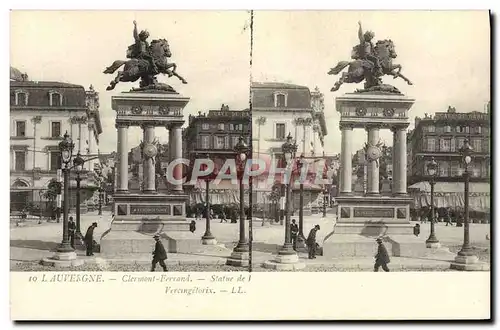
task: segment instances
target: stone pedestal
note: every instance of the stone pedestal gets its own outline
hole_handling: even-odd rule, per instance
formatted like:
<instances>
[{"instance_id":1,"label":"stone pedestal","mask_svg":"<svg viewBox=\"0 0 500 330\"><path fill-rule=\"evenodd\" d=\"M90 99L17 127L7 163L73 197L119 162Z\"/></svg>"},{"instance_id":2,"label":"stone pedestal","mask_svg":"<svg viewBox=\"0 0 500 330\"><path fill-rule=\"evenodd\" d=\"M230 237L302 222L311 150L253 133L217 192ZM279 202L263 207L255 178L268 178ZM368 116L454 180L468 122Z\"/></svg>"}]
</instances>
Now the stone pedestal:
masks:
<instances>
[{"instance_id":1,"label":"stone pedestal","mask_svg":"<svg viewBox=\"0 0 500 330\"><path fill-rule=\"evenodd\" d=\"M391 255L398 256L416 256L426 253L425 239L415 237L409 217L409 210L412 200L407 196L406 178L407 172L406 155L406 130L409 124L408 112L415 101L401 94L379 93L352 93L336 98L336 107L341 116L340 127L342 133L341 176L344 182L351 183L352 168L350 160L352 156L349 140L353 129L364 129L368 132L367 136L366 155L368 177L366 194L360 193L352 193L349 186L342 185L341 195L336 198L338 205L338 219L332 232L328 234L323 246L323 255L328 258L352 256L366 257L375 255L377 247L375 239L382 236ZM393 176L395 182L392 191L379 190L379 160L381 153L379 134L379 129L390 129L394 131L395 144L393 156L395 166Z\"/></svg>"},{"instance_id":2,"label":"stone pedestal","mask_svg":"<svg viewBox=\"0 0 500 330\"><path fill-rule=\"evenodd\" d=\"M114 198L114 211L115 217L108 231L104 233L101 239L101 253L105 255L111 255L137 253L151 253L154 243L152 236L159 233L165 242L169 252L190 252L198 249L202 244L201 239L189 231L189 222L186 218L185 205L189 197L183 193L182 184L171 185L171 191L166 194L161 194L156 191L155 184L156 173L153 160L158 152L154 144L155 138L155 128L159 127L170 130L170 136L176 138L168 140L171 153L171 161L182 158L182 138L179 134L180 128L184 122L183 111L190 99L177 93L152 90L139 92L124 92L117 96L112 97L112 107L116 112L116 126L118 130L118 141L119 161L117 165L118 173L118 184ZM144 167L143 178L144 185L142 193L129 193L128 188L128 155L127 134L129 126L140 126L143 130L142 152L144 160ZM182 177L182 165L176 167L171 176L178 179Z\"/></svg>"},{"instance_id":3,"label":"stone pedestal","mask_svg":"<svg viewBox=\"0 0 500 330\"><path fill-rule=\"evenodd\" d=\"M42 265L51 266L57 268L64 268L80 266L84 264L84 260L80 259L77 259L77 255L75 251L71 252L57 252L51 257L42 259Z\"/></svg>"},{"instance_id":4,"label":"stone pedestal","mask_svg":"<svg viewBox=\"0 0 500 330\"><path fill-rule=\"evenodd\" d=\"M450 268L452 269L464 271L485 271L489 270L489 266L487 263L481 262L479 261L478 257L473 255L471 256L465 256L457 255L455 258L454 262L451 263Z\"/></svg>"}]
</instances>

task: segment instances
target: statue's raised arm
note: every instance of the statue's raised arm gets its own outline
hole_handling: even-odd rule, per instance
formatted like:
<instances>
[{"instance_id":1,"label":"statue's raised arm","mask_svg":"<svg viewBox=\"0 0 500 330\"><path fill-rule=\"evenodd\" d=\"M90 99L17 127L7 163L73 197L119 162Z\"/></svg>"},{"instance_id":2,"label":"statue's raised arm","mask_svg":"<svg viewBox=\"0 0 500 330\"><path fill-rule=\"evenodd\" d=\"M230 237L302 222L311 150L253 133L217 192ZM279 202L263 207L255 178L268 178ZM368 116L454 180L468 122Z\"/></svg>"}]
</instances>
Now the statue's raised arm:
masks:
<instances>
[{"instance_id":1,"label":"statue's raised arm","mask_svg":"<svg viewBox=\"0 0 500 330\"><path fill-rule=\"evenodd\" d=\"M135 42L140 42L139 36L137 28L137 23L134 19L133 24L134 24L133 35Z\"/></svg>"},{"instance_id":2,"label":"statue's raised arm","mask_svg":"<svg viewBox=\"0 0 500 330\"><path fill-rule=\"evenodd\" d=\"M361 44L365 43L364 42L364 36L361 23L359 20L358 22L359 27L358 32L358 37Z\"/></svg>"}]
</instances>

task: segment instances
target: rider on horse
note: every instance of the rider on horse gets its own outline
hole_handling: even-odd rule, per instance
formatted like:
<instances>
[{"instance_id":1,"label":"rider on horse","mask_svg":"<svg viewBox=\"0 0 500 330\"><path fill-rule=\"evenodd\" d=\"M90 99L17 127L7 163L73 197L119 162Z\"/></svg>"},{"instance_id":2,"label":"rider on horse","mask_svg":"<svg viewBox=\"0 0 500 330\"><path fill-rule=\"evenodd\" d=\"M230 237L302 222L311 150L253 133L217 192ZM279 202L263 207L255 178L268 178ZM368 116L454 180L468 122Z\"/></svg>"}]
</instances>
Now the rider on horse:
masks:
<instances>
[{"instance_id":1,"label":"rider on horse","mask_svg":"<svg viewBox=\"0 0 500 330\"><path fill-rule=\"evenodd\" d=\"M134 53L127 57L147 60L152 66L152 72L154 75L159 73L158 69L154 60L149 51L149 45L147 39L149 36L149 31L144 30L139 33L137 31L137 24L134 20L134 28L133 33L135 41L135 44L131 47L135 48Z\"/></svg>"},{"instance_id":2,"label":"rider on horse","mask_svg":"<svg viewBox=\"0 0 500 330\"><path fill-rule=\"evenodd\" d=\"M357 57L361 59L366 60L374 64L373 73L376 77L377 76L383 75L382 69L378 58L375 54L375 49L372 40L375 35L372 31L368 31L364 33L361 26L361 22L358 22L359 25L358 36L360 43L357 47L356 55L352 57Z\"/></svg>"}]
</instances>

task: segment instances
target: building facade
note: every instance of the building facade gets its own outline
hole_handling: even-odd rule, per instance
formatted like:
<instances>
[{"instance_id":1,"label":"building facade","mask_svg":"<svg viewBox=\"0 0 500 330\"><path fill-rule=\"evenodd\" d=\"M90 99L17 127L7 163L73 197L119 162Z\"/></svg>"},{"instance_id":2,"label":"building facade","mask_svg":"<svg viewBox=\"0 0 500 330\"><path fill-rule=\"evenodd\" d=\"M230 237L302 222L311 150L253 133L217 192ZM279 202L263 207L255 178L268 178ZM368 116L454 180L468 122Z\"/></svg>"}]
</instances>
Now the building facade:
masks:
<instances>
[{"instance_id":1,"label":"building facade","mask_svg":"<svg viewBox=\"0 0 500 330\"><path fill-rule=\"evenodd\" d=\"M468 139L474 154L473 160L470 165L471 181L490 182L490 128L490 113L478 112L460 113L450 106L447 112L438 112L433 116L415 119L415 127L408 136L409 154L410 160L408 164L409 183L419 182L427 179L426 165L434 158L438 164L438 175L439 181L462 181L463 167L459 150L463 146L464 140Z\"/></svg>"},{"instance_id":2,"label":"building facade","mask_svg":"<svg viewBox=\"0 0 500 330\"><path fill-rule=\"evenodd\" d=\"M58 171L61 167L61 159L58 145L62 140L66 130L72 138L75 145L73 153L74 157L79 151L86 162L81 176L83 179L81 183L82 191L83 213L86 209L86 201L91 199L95 188L95 181L94 167L100 162L97 158L99 151L99 136L102 132L102 128L99 115L99 107L98 94L92 87L87 91L79 85L57 82L41 82L27 80L27 75L20 79L10 79L10 161L11 208L16 210L25 208L30 203L40 206L44 201L43 195L51 181L58 178ZM72 176L70 190L77 184ZM76 193L72 193L72 205L74 205Z\"/></svg>"},{"instance_id":3,"label":"building facade","mask_svg":"<svg viewBox=\"0 0 500 330\"><path fill-rule=\"evenodd\" d=\"M325 167L324 138L327 133L324 111L324 97L317 87L312 93L309 88L305 86L283 83L266 83L256 82L251 85L253 158L276 159L282 158L282 146L290 133L298 146L296 156L304 155L311 171ZM304 184L305 196L305 208L309 210L322 204L322 192L325 187L309 182ZM267 204L267 198L272 189L267 173L254 180L255 201L259 204ZM298 186L293 189L298 190ZM299 205L294 205L295 209Z\"/></svg>"}]
</instances>

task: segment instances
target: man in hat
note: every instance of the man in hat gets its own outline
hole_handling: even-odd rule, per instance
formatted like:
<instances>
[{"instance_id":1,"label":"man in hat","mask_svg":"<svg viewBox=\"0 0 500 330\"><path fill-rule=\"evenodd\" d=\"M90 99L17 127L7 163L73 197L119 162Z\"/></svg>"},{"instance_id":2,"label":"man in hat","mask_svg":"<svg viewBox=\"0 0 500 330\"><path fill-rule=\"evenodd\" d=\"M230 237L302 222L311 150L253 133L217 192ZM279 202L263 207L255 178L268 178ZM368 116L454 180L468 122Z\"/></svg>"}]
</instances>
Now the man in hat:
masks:
<instances>
[{"instance_id":1,"label":"man in hat","mask_svg":"<svg viewBox=\"0 0 500 330\"><path fill-rule=\"evenodd\" d=\"M94 230L97 226L97 222L93 222L91 226L89 226L85 235L84 240L86 247L86 256L93 256L93 234Z\"/></svg>"},{"instance_id":2,"label":"man in hat","mask_svg":"<svg viewBox=\"0 0 500 330\"><path fill-rule=\"evenodd\" d=\"M293 245L293 249L296 250L297 241L297 237L299 232L299 229L295 219L293 219L291 225L291 237Z\"/></svg>"},{"instance_id":3,"label":"man in hat","mask_svg":"<svg viewBox=\"0 0 500 330\"><path fill-rule=\"evenodd\" d=\"M307 238L306 243L308 247L308 259L312 259L316 258L317 242L316 244L316 234L320 229L320 227L317 223L314 228L311 229Z\"/></svg>"},{"instance_id":4,"label":"man in hat","mask_svg":"<svg viewBox=\"0 0 500 330\"><path fill-rule=\"evenodd\" d=\"M158 262L163 269L163 271L167 271L167 268L164 260L167 259L167 253L162 243L158 234L156 234L152 237L154 238L156 242L155 244L155 248L152 254L153 256L151 271L154 272L156 267L156 265Z\"/></svg>"},{"instance_id":5,"label":"man in hat","mask_svg":"<svg viewBox=\"0 0 500 330\"><path fill-rule=\"evenodd\" d=\"M70 241L70 243L73 249L75 248L75 244L74 246L75 241L75 237L76 225L74 221L72 216L70 216L69 219L68 225L68 229Z\"/></svg>"},{"instance_id":6,"label":"man in hat","mask_svg":"<svg viewBox=\"0 0 500 330\"><path fill-rule=\"evenodd\" d=\"M378 244L378 250L375 259L374 272L378 272L380 266L386 272L390 271L387 265L390 261L388 253L386 247L385 247L381 238L377 238L376 241Z\"/></svg>"}]
</instances>

